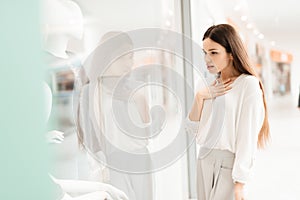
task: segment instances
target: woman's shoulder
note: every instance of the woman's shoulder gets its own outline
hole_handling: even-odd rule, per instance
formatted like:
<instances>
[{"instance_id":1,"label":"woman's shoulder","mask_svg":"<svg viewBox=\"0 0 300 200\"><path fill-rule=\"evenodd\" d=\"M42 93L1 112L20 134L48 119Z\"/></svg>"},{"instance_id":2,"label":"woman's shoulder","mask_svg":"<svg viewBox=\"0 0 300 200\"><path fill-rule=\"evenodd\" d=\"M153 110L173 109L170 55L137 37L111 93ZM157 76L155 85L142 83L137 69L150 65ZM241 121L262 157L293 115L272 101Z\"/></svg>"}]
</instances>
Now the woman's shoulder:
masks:
<instances>
[{"instance_id":1,"label":"woman's shoulder","mask_svg":"<svg viewBox=\"0 0 300 200\"><path fill-rule=\"evenodd\" d=\"M258 82L259 81L257 77L253 75L249 74L241 74L241 75L245 81L249 82L253 82L257 81Z\"/></svg>"},{"instance_id":2,"label":"woman's shoulder","mask_svg":"<svg viewBox=\"0 0 300 200\"><path fill-rule=\"evenodd\" d=\"M243 88L247 90L249 92L253 91L253 92L255 91L259 92L261 91L260 86L259 79L255 76L253 75L243 74L242 83L243 81Z\"/></svg>"},{"instance_id":3,"label":"woman's shoulder","mask_svg":"<svg viewBox=\"0 0 300 200\"><path fill-rule=\"evenodd\" d=\"M242 81L245 87L246 86L259 86L259 79L255 76L253 75L243 74L241 75L242 77Z\"/></svg>"}]
</instances>

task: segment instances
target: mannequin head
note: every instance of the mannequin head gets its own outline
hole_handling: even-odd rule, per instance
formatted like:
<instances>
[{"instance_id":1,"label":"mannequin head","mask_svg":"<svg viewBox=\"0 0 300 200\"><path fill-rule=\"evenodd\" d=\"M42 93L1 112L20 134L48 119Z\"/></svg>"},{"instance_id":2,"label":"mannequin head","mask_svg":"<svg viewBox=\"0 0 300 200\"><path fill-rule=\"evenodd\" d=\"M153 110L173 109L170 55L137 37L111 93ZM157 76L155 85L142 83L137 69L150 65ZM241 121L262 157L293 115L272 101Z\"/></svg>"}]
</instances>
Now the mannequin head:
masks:
<instances>
[{"instance_id":1,"label":"mannequin head","mask_svg":"<svg viewBox=\"0 0 300 200\"><path fill-rule=\"evenodd\" d=\"M62 58L68 58L68 55L66 53L68 43L71 38L80 39L82 38L83 30L83 18L81 10L79 6L75 2L68 0L43 0L42 7L42 14L43 12L42 21L42 41L44 50L57 57Z\"/></svg>"}]
</instances>

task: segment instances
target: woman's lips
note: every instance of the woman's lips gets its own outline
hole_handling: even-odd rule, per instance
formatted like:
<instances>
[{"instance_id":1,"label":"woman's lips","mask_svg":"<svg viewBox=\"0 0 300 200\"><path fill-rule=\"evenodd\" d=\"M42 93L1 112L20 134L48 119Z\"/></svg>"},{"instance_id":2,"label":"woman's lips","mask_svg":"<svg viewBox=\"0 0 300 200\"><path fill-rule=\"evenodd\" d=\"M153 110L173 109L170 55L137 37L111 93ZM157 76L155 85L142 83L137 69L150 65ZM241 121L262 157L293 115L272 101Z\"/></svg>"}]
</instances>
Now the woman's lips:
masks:
<instances>
[{"instance_id":1,"label":"woman's lips","mask_svg":"<svg viewBox=\"0 0 300 200\"><path fill-rule=\"evenodd\" d=\"M212 65L207 65L207 69L211 69L215 66Z\"/></svg>"}]
</instances>

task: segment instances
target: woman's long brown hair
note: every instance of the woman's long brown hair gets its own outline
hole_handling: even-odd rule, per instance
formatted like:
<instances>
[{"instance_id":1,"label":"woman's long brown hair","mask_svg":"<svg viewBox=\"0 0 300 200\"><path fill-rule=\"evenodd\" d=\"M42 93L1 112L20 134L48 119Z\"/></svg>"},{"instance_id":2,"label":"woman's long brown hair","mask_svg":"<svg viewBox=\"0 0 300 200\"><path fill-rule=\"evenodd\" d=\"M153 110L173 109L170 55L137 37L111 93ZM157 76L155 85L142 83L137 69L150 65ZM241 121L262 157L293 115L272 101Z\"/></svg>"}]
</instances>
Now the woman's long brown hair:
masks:
<instances>
[{"instance_id":1,"label":"woman's long brown hair","mask_svg":"<svg viewBox=\"0 0 300 200\"><path fill-rule=\"evenodd\" d=\"M252 75L258 78L260 87L262 91L263 97L263 101L265 110L265 114L264 121L259 134L258 139L258 147L263 148L266 144L270 137L270 136L267 107L264 89L263 85L260 79L257 75L254 69L251 67L249 57L241 39L238 34L233 27L227 24L221 24L215 25L210 27L205 33L202 40L209 38L215 42L221 45L226 49L227 53L231 53L233 60L233 66L235 70L241 74L245 74Z\"/></svg>"}]
</instances>

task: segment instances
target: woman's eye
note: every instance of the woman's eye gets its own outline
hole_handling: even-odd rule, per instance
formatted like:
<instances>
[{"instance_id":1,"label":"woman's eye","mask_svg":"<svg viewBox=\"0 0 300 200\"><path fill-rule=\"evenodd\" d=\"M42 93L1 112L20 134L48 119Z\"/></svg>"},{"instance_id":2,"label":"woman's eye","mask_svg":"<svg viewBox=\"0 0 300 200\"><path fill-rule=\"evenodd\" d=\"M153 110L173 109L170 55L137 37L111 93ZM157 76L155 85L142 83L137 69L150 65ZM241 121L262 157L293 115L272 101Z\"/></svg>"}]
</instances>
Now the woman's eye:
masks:
<instances>
[{"instance_id":1,"label":"woman's eye","mask_svg":"<svg viewBox=\"0 0 300 200\"><path fill-rule=\"evenodd\" d=\"M211 52L211 54L214 54L212 55L217 54L218 54L218 52Z\"/></svg>"}]
</instances>

